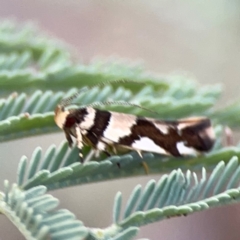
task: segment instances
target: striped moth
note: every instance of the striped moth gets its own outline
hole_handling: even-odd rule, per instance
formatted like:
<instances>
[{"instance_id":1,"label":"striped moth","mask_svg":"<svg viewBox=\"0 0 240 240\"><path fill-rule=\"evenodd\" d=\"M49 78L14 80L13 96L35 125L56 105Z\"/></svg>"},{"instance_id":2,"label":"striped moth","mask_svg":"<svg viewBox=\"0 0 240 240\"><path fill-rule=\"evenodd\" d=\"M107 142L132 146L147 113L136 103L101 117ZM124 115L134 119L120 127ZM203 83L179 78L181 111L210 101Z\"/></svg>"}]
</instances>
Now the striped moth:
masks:
<instances>
[{"instance_id":1,"label":"striped moth","mask_svg":"<svg viewBox=\"0 0 240 240\"><path fill-rule=\"evenodd\" d=\"M68 104L78 95L74 95L69 98L64 100L56 107L54 119L58 127L63 130L70 147L73 143L72 137L76 138L78 149L82 158L81 151L84 145L91 146L97 157L100 152L105 152L108 156L120 150L133 150L139 153L140 157L142 152L150 152L177 157L188 155L196 155L200 153L209 151L213 147L215 139L214 133L210 119L203 117L194 117L182 119L174 121L167 121L117 112L102 110L89 106L83 107L76 109L67 109Z\"/></svg>"}]
</instances>

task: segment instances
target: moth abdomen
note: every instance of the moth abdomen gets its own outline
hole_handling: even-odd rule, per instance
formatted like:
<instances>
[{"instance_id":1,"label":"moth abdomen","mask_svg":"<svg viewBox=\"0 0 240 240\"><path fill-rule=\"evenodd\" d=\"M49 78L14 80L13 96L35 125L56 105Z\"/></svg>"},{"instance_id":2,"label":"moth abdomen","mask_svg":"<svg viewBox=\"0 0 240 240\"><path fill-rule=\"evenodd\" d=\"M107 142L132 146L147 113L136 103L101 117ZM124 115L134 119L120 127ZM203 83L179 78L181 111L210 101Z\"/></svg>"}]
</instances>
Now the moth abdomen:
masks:
<instances>
[{"instance_id":1,"label":"moth abdomen","mask_svg":"<svg viewBox=\"0 0 240 240\"><path fill-rule=\"evenodd\" d=\"M190 123L191 118L190 120L185 122L189 122L189 126L185 125L181 130L182 136L185 141L186 141L188 146L192 146L195 149L201 152L207 152L212 149L213 146L215 142L215 136L214 131L212 127L210 119L206 118L200 118L198 119L194 118L195 122L196 123ZM181 127L181 124L178 126Z\"/></svg>"}]
</instances>

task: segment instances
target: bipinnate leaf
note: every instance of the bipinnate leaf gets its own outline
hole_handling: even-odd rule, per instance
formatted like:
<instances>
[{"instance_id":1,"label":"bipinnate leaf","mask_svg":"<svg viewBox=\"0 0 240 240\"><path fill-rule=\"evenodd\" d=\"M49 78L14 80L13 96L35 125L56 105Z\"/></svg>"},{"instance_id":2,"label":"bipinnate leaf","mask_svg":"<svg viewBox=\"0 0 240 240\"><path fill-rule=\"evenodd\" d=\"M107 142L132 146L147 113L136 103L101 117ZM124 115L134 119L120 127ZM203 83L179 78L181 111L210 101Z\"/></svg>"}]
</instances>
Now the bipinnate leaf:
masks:
<instances>
[{"instance_id":1,"label":"bipinnate leaf","mask_svg":"<svg viewBox=\"0 0 240 240\"><path fill-rule=\"evenodd\" d=\"M146 175L147 173L143 165L147 164L150 174L157 173L166 173L179 168L183 170L200 170L202 166L211 169L221 160L226 162L234 156L240 157L240 149L236 147L228 147L214 151L207 155L198 157L176 158L157 155L148 153L144 154L142 159L136 152L123 155L109 157L104 159L104 156L97 161L94 160L81 164L77 148L69 149L67 142L63 141L57 149L55 145L50 146L44 155L41 149L37 148L29 161L24 157L20 160L18 170L18 184L25 190L38 185L45 185L50 190L89 183L121 178L129 176ZM168 188L162 189L164 185L162 183L160 188L156 187L156 182L150 182L148 187L143 190L143 198L137 207L140 211L146 204L145 198L147 199L149 194L154 193L153 197L148 203L149 206L154 206L157 200L154 196L158 196L160 192L169 190ZM162 180L167 185L176 180L180 182L185 181L182 171L176 174L174 174L166 180L166 175L163 175ZM171 188L172 193L179 199L178 186L175 187L178 189ZM192 177L188 177L186 181L198 181ZM229 186L237 183L232 178ZM227 177L232 172L229 168ZM85 151L82 153L86 156L87 152ZM190 182L186 182L187 186L190 185ZM196 197L200 192L195 192ZM129 208L131 213L132 207ZM39 160L39 155L42 158ZM153 193L155 189L157 190Z\"/></svg>"},{"instance_id":2,"label":"bipinnate leaf","mask_svg":"<svg viewBox=\"0 0 240 240\"><path fill-rule=\"evenodd\" d=\"M188 171L185 175L180 169L174 170L168 175L162 176L158 182L153 185L153 180L150 181L142 192L142 194L139 194L142 188L139 185L135 187L130 197L131 206L135 206L135 208L131 210L131 214L129 214L129 202L124 211L125 212L122 219L117 221L117 225L125 229L131 226L137 226L137 227L165 219L178 216L187 215L199 211L240 201L240 187L239 177L234 174L239 171L240 168L237 157L233 157L227 164L221 161L218 164L213 170L211 174L207 177L204 170L202 177L199 181L195 173ZM143 205L146 207L139 209L139 205ZM150 193L147 197L145 193L147 191ZM153 191L147 190L152 188L155 186ZM238 182L234 181L237 176ZM235 184L236 185L229 184L230 182ZM119 212L113 211L116 212L119 216Z\"/></svg>"},{"instance_id":3,"label":"bipinnate leaf","mask_svg":"<svg viewBox=\"0 0 240 240\"><path fill-rule=\"evenodd\" d=\"M6 215L16 226L26 239L37 240L41 240L50 239L54 240L65 239L84 239L88 232L88 230L84 227L80 221L76 220L75 216L67 210L55 210L59 202L58 200L50 195L46 194L46 187L42 186L38 186L25 191L21 190L15 183L10 189L9 181L5 181L5 191L0 200L0 212Z\"/></svg>"},{"instance_id":4,"label":"bipinnate leaf","mask_svg":"<svg viewBox=\"0 0 240 240\"><path fill-rule=\"evenodd\" d=\"M92 161L81 163L78 148L69 149L67 142L62 142L59 147L51 145L44 155L40 147L35 149L30 159L24 156L20 159L17 174L17 184L10 184L7 179L4 183L4 192L0 192L0 211L14 223L26 239L39 240L51 239L60 240L100 240L129 240L134 238L139 230L139 227L150 223L188 214L240 201L239 183L240 179L240 168L239 163L240 147L222 147L221 133L225 125L238 129L240 125L240 108L239 100L217 110L214 106L222 90L220 86L198 86L193 80L183 76L176 76L163 77L146 71L143 65L116 58L106 59L95 59L86 65L72 58L72 48L41 31L33 24L19 24L13 21L1 21L0 26L0 91L2 98L0 102L0 142L31 136L60 131L54 123L54 110L61 100L80 91L79 95L75 98L72 107L92 106L109 110L162 119L177 119L190 116L203 115L211 118L217 138L215 146L211 153L197 157L176 158L145 153L142 159L136 152L108 157L102 154L98 160L93 157ZM58 200L45 192L47 191L89 183L148 174L159 173L163 174L159 181L150 180L144 188L140 185L135 186L124 210L122 206L122 195L119 191L116 195L113 210L113 224L105 229L86 228L66 209L57 210ZM82 150L85 157L89 154L91 148L87 147ZM202 177L198 178L196 171L202 170ZM110 85L110 81L118 81ZM211 169L211 175L206 173Z\"/></svg>"}]
</instances>

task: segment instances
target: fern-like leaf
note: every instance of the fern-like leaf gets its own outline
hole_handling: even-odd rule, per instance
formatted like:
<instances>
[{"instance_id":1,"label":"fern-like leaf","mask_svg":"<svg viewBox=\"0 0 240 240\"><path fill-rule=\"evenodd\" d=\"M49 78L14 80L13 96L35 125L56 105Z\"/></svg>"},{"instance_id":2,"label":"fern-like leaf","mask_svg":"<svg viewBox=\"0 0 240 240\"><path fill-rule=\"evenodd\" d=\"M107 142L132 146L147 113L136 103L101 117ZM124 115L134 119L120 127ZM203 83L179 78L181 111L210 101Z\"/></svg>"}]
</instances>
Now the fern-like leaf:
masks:
<instances>
[{"instance_id":1,"label":"fern-like leaf","mask_svg":"<svg viewBox=\"0 0 240 240\"><path fill-rule=\"evenodd\" d=\"M134 188L125 208L123 212L121 210L121 199L122 197L119 191L116 196L113 209L114 217L113 215L114 222L111 226L105 229L90 229L87 239L95 240L100 239L132 239L136 234L138 230L138 227L151 223L174 217L185 216L192 213L223 205L229 204L240 201L239 175L238 175L240 167L237 157L232 157L226 165L222 160L214 169L208 177L205 168L202 169L202 175L201 179L198 178L195 172L188 171L184 174L180 169L174 170L168 175L166 174L162 176L158 182L151 180L149 181L144 189L139 185ZM218 181L218 185L214 183ZM122 218L118 217L122 214Z\"/></svg>"},{"instance_id":2,"label":"fern-like leaf","mask_svg":"<svg viewBox=\"0 0 240 240\"><path fill-rule=\"evenodd\" d=\"M239 201L240 197L239 184L239 177L234 173L239 172L240 168L237 157L233 157L227 165L222 161L216 166L209 177L207 177L205 169L203 167L201 180L200 181L195 173L188 171L185 175L180 169L172 171L169 175L163 175L159 182L153 185L153 181L151 180L144 189L142 194L139 194L141 187L137 186L133 191L123 215L123 219L118 221L118 225L124 228L128 228L130 226L141 226L153 222L176 216L185 215L206 209ZM115 209L115 214L119 215L119 213ZM146 197L146 192L151 193ZM131 205L131 211L129 211L129 205ZM149 191L150 187L154 190Z\"/></svg>"},{"instance_id":3,"label":"fern-like leaf","mask_svg":"<svg viewBox=\"0 0 240 240\"><path fill-rule=\"evenodd\" d=\"M236 128L240 127L239 101L219 110L213 107L221 92L221 87L217 86L198 87L195 82L185 76L162 77L146 71L142 64L130 63L125 60L111 59L107 60L97 59L86 65L72 59L71 49L67 45L40 31L35 25L29 24L20 25L12 21L2 21L0 25L0 93L5 98L0 99L0 142L18 138L53 132L59 130L55 125L53 119L55 108L62 98L68 97L83 87L90 87L88 92L81 92L74 102L79 106L91 105L106 109L146 116L153 116L153 112L157 112L154 118L165 119L176 119L193 115L204 115L210 117L215 127L217 139L214 149L211 153L195 158L175 158L151 154L144 154L142 159L136 153L132 153L106 158L103 154L99 159L81 164L77 148L69 149L67 143L63 142L59 147L51 145L44 155L40 147L36 148L29 160L24 156L20 160L17 173L17 184L10 185L8 181L4 183L5 191L0 193L0 212L5 214L19 229L26 239L66 239L111 240L132 239L137 233L140 226L172 217L185 215L213 207L239 201L240 197L239 187L240 175L239 159L240 155L240 147L222 148L220 134L223 124ZM122 196L120 192L117 193L113 210L113 224L105 229L93 229L84 227L80 221L76 220L74 215L66 210L56 210L58 200L47 194L46 191L82 184L126 177L146 174L146 164L151 173L167 173L157 182L153 180L149 181L145 188L139 185L134 189L123 212L121 212ZM105 101L134 103L131 106L104 106ZM93 85L121 79L130 81L126 84L120 81L112 86L101 84L91 89ZM204 166L200 180L194 171L199 171ZM152 111L146 111L142 108L134 107L134 104L144 106ZM89 152L89 148L85 147L82 151L85 157ZM209 177L206 173L208 169L214 169ZM17 89L19 92L10 94Z\"/></svg>"},{"instance_id":4,"label":"fern-like leaf","mask_svg":"<svg viewBox=\"0 0 240 240\"><path fill-rule=\"evenodd\" d=\"M61 92L54 93L50 91L45 92L37 91L31 96L28 99L25 93L18 96L15 94L10 95L6 100L0 102L0 142L3 141L10 140L22 137L53 132L58 130L53 120L53 111L62 98L71 94L77 90L71 89L65 94ZM102 88L97 87L90 90L87 93L83 92L75 101L81 105L93 104L95 102L103 102L108 100L119 101L129 101L143 106L154 111L159 112L159 116L155 116L163 119L166 118L179 118L191 115L198 115L204 112L214 105L215 100L211 97L203 99L199 96L193 96L191 100L184 98L187 96L184 96L176 102L175 96L167 95L162 98L155 99L159 93L148 86L144 87L141 91L135 93L128 89L120 87L115 90L111 86L106 86ZM127 107L119 106L115 105L115 106L104 107L107 109L123 112L144 115L150 115L150 113L143 109L129 106Z\"/></svg>"},{"instance_id":5,"label":"fern-like leaf","mask_svg":"<svg viewBox=\"0 0 240 240\"><path fill-rule=\"evenodd\" d=\"M88 232L88 230L84 227L80 221L76 220L74 215L70 212L66 210L54 210L58 205L58 200L50 195L45 194L46 190L46 187L40 186L23 191L16 185L14 185L10 188L8 181L5 181L5 190L0 201L0 212L4 214L15 224L26 239L37 240L54 239L52 240L67 239L84 239Z\"/></svg>"},{"instance_id":6,"label":"fern-like leaf","mask_svg":"<svg viewBox=\"0 0 240 240\"><path fill-rule=\"evenodd\" d=\"M63 142L57 149L53 144L43 156L42 151L39 147L35 150L29 162L25 156L19 162L17 183L24 189L28 189L35 186L44 185L50 190L71 186L99 181L103 181L112 179L116 179L128 176L146 175L146 171L143 162L149 166L149 173L163 173L172 171L174 169L180 168L183 170L191 169L192 170L200 170L202 166L212 169L219 161L219 159L226 161L226 162L234 156L240 157L240 149L236 147L232 147L216 150L205 156L200 157L176 158L157 155L149 153L143 154L143 159L136 153L132 153L119 156L113 156L101 161L92 161L82 164L81 165L77 148L69 149L67 142ZM144 195L147 197L153 190L153 186L151 185ZM144 208L144 201L139 205L139 209ZM83 153L86 155L86 148Z\"/></svg>"}]
</instances>

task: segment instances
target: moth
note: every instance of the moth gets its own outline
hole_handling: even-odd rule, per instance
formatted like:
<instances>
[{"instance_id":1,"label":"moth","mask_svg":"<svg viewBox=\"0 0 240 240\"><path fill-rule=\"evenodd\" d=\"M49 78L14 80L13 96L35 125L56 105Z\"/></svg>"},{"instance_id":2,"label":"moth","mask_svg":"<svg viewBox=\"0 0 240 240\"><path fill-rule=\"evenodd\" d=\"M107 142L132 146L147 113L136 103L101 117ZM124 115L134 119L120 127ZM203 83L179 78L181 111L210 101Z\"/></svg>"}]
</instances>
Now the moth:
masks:
<instances>
[{"instance_id":1,"label":"moth","mask_svg":"<svg viewBox=\"0 0 240 240\"><path fill-rule=\"evenodd\" d=\"M189 155L197 155L208 151L213 147L215 140L214 131L209 118L205 117L194 117L176 120L177 121L169 121L117 112L102 110L89 106L82 107L75 109L67 109L68 103L75 95L64 101L56 107L54 119L58 127L63 130L70 147L73 143L72 137L76 138L77 146L80 151L80 156L82 157L81 151L84 145L90 145L97 157L101 151L108 155L115 154L119 151L128 151L132 150L138 152L141 157L142 152L149 152L178 157Z\"/></svg>"}]
</instances>

